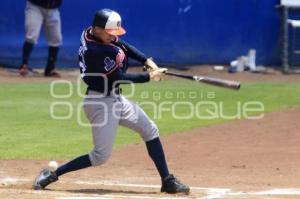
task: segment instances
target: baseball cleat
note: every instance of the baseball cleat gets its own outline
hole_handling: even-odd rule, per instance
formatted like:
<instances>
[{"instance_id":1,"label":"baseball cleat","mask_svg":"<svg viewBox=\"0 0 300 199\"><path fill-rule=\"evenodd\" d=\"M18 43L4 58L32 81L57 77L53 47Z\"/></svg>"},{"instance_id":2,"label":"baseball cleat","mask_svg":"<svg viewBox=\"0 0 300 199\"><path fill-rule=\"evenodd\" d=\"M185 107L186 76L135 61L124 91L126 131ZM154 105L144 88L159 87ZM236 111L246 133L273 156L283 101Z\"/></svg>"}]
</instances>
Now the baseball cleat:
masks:
<instances>
[{"instance_id":1,"label":"baseball cleat","mask_svg":"<svg viewBox=\"0 0 300 199\"><path fill-rule=\"evenodd\" d=\"M49 77L60 78L61 76L58 72L54 71L50 71L52 72L46 73L44 75L45 77Z\"/></svg>"},{"instance_id":2,"label":"baseball cleat","mask_svg":"<svg viewBox=\"0 0 300 199\"><path fill-rule=\"evenodd\" d=\"M40 173L35 179L33 185L33 189L37 190L41 190L45 188L48 185L53 182L57 181L58 179L57 174L56 176L55 172L52 172L48 169L43 169Z\"/></svg>"},{"instance_id":3,"label":"baseball cleat","mask_svg":"<svg viewBox=\"0 0 300 199\"><path fill-rule=\"evenodd\" d=\"M24 64L20 66L19 70L19 74L22 76L27 76L29 71L28 66L25 64Z\"/></svg>"},{"instance_id":4,"label":"baseball cleat","mask_svg":"<svg viewBox=\"0 0 300 199\"><path fill-rule=\"evenodd\" d=\"M162 182L161 192L164 192L172 194L180 193L189 194L190 189L189 186L182 184L179 180L174 177L174 175L170 174L169 176L165 178Z\"/></svg>"}]
</instances>

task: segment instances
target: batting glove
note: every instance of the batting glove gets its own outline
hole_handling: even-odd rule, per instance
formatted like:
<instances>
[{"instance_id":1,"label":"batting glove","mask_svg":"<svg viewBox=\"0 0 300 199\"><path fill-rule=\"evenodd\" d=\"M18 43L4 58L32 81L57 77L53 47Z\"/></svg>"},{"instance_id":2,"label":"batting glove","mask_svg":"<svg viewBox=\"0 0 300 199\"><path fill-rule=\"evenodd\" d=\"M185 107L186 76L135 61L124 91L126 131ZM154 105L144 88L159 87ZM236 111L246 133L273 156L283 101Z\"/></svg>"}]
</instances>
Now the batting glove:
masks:
<instances>
[{"instance_id":1,"label":"batting glove","mask_svg":"<svg viewBox=\"0 0 300 199\"><path fill-rule=\"evenodd\" d=\"M153 58L148 58L144 64L147 70L151 71L159 69L159 68L156 63L151 59Z\"/></svg>"},{"instance_id":2,"label":"batting glove","mask_svg":"<svg viewBox=\"0 0 300 199\"><path fill-rule=\"evenodd\" d=\"M158 68L149 72L150 78L151 80L158 81L162 80L162 78L165 74L163 73L167 72L168 69L166 68Z\"/></svg>"}]
</instances>

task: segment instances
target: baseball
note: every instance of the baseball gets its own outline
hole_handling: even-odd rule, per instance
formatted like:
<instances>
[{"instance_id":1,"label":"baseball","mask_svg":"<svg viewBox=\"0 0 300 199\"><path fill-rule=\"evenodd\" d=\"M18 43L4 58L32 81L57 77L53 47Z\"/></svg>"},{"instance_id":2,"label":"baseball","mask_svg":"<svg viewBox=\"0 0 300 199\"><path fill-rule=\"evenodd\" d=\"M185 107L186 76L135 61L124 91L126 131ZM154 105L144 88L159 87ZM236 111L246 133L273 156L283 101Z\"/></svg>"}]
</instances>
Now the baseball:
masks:
<instances>
[{"instance_id":1,"label":"baseball","mask_svg":"<svg viewBox=\"0 0 300 199\"><path fill-rule=\"evenodd\" d=\"M50 171L54 171L57 170L58 166L58 163L55 161L51 161L48 163L48 167Z\"/></svg>"}]
</instances>

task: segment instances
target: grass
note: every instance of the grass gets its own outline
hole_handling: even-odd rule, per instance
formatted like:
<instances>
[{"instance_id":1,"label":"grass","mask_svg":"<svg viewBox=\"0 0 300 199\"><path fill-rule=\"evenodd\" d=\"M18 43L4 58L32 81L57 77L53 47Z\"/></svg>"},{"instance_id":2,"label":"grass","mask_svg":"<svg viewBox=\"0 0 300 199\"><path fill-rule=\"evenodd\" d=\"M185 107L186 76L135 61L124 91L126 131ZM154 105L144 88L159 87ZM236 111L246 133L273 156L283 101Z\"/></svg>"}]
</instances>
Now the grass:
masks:
<instances>
[{"instance_id":1,"label":"grass","mask_svg":"<svg viewBox=\"0 0 300 199\"><path fill-rule=\"evenodd\" d=\"M78 104L83 100L76 93L76 87L73 83L73 89L74 93L68 98L63 99L53 98L50 94L50 83L2 83L0 89L0 159L58 159L71 158L89 152L92 147L90 128L78 125L76 117ZM140 104L143 108L158 125L160 129L161 136L165 136L172 133L189 129L211 125L227 121L220 116L213 119L203 119L202 117L213 116L208 112L222 112L228 116L235 116L240 105L243 111L247 102L251 101L261 102L264 107L264 112L270 112L289 107L300 105L300 84L287 84L281 83L275 84L255 83L243 84L240 92L206 86L187 81L164 81L166 82L144 84L136 85L134 97L129 99L141 103L153 103L164 108L154 111L151 105ZM50 115L50 107L53 102L67 102L71 102L71 108L74 110L72 116L68 119L54 120ZM119 128L115 144L115 147L121 147L132 143L136 143L141 141L138 135L127 129L123 128ZM60 116L66 116L69 112L69 107L59 105L54 108L55 115ZM66 84L60 84L55 86L54 90L56 94L67 94L68 88ZM189 119L177 119L172 116L172 111L179 117L186 117L192 112L191 107L197 107L198 103L197 116L194 109L193 116ZM131 91L130 86L124 86L125 94ZM259 115L263 112L255 111L250 115ZM80 112L81 118L86 122L81 110ZM199 103L206 103L210 103L199 107Z\"/></svg>"}]
</instances>

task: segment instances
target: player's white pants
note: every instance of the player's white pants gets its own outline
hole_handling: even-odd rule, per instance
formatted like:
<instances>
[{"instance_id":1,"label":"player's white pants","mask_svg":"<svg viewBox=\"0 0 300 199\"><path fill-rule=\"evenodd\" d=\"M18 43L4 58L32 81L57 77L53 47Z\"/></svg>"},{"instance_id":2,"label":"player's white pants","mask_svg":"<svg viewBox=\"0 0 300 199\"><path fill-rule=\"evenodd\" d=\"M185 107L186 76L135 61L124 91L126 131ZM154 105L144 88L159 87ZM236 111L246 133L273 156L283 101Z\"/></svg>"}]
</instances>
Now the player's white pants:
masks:
<instances>
[{"instance_id":1,"label":"player's white pants","mask_svg":"<svg viewBox=\"0 0 300 199\"><path fill-rule=\"evenodd\" d=\"M26 5L25 14L25 30L26 34L25 37L26 41L36 44L41 30L42 25L44 25L45 35L49 46L56 47L60 46L62 42L61 24L60 13L58 9L46 9L38 6L28 1L27 1Z\"/></svg>"},{"instance_id":2,"label":"player's white pants","mask_svg":"<svg viewBox=\"0 0 300 199\"><path fill-rule=\"evenodd\" d=\"M154 123L139 106L128 100L124 96L120 95L94 98L91 97L91 95L99 96L99 92L89 91L89 95L87 95L84 101L84 110L87 117L92 125L93 140L94 148L89 154L89 157L93 166L99 165L105 163L111 155L114 141L117 130L118 124L138 132L145 142L152 140L158 137L159 135L157 126Z\"/></svg>"}]
</instances>

